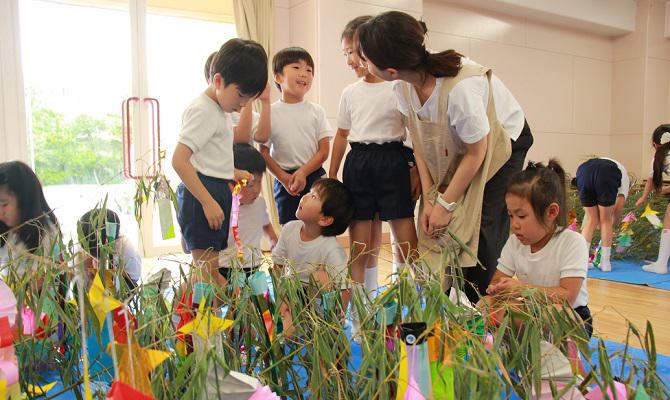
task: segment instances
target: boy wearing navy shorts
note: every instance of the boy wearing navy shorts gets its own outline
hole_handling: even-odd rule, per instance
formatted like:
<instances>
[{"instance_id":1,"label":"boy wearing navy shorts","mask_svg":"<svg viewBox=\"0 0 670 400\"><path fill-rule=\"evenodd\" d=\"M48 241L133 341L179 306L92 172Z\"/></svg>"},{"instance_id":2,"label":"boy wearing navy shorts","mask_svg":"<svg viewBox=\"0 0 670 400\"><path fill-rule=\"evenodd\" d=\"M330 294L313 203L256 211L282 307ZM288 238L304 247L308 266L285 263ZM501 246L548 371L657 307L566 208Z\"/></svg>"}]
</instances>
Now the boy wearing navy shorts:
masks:
<instances>
[{"instance_id":1,"label":"boy wearing navy shorts","mask_svg":"<svg viewBox=\"0 0 670 400\"><path fill-rule=\"evenodd\" d=\"M192 255L194 266L201 270L204 281L225 285L226 281L218 272L218 255L227 245L232 197L229 185L236 178L254 179L252 175L242 170L236 175L233 160L233 135L229 113L236 112L262 92L267 84L267 56L264 49L258 43L249 40L231 39L222 46L212 62L211 79L208 86L202 94L192 101L182 115L182 125L178 143L172 159L172 165L182 181L177 190L177 201L179 206L178 219L185 245Z\"/></svg>"},{"instance_id":2,"label":"boy wearing navy shorts","mask_svg":"<svg viewBox=\"0 0 670 400\"><path fill-rule=\"evenodd\" d=\"M322 166L328 156L332 134L332 129L327 119L325 110L319 105L303 99L311 87L314 74L314 63L310 54L301 47L289 47L278 52L273 59L274 80L281 93L281 99L271 105L271 131L269 141L263 144L260 149L270 171L276 178L273 190L278 212L280 224L284 225L290 221L295 220L300 198L309 192L313 183L326 174Z\"/></svg>"}]
</instances>

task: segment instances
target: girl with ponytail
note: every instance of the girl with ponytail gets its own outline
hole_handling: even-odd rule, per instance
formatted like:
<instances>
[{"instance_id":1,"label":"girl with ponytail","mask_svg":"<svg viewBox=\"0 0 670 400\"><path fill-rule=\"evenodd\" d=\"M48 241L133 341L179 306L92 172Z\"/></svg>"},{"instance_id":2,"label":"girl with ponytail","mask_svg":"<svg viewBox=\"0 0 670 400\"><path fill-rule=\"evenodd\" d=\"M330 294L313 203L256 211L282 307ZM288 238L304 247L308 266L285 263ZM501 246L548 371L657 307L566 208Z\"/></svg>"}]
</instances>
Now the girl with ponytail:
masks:
<instances>
[{"instance_id":1,"label":"girl with ponytail","mask_svg":"<svg viewBox=\"0 0 670 400\"><path fill-rule=\"evenodd\" d=\"M663 187L663 173L670 176L670 157L668 154L670 150L670 124L662 124L655 129L652 136L652 144L655 150L653 162L652 171L645 185L644 193L636 203L637 208L643 205L653 190L665 194L670 193L670 186ZM644 271L662 274L668 274L668 260L670 257L670 204L666 210L664 221L664 226L661 234L658 257L656 262L642 267Z\"/></svg>"},{"instance_id":2,"label":"girl with ponytail","mask_svg":"<svg viewBox=\"0 0 670 400\"><path fill-rule=\"evenodd\" d=\"M533 141L531 132L519 103L503 83L490 70L470 60L454 50L431 53L426 49L425 40L426 29L413 17L405 13L393 11L378 15L360 26L356 36L361 57L366 60L370 72L387 81L393 81L399 110L407 119L422 186L419 225L419 252L430 268L442 272L442 249L455 247L446 233L446 227L477 255L476 260L466 251L460 251L458 265L472 267L480 263L484 268L465 268L463 272L465 279L474 285L466 284L465 289L469 299L475 302L488 286L502 248L509 235L509 224L504 204L505 185L510 176L522 169L524 158Z\"/></svg>"},{"instance_id":3,"label":"girl with ponytail","mask_svg":"<svg viewBox=\"0 0 670 400\"><path fill-rule=\"evenodd\" d=\"M525 170L513 176L507 186L505 201L513 234L509 238L504 247L487 293L493 296L493 300L518 297L521 292L530 287L538 288L546 293L548 298L557 303L567 302L582 319L589 337L593 331L591 314L588 305L588 296L586 284L588 257L588 247L582 236L578 233L565 228L567 223L566 211L565 172L559 162L551 159L546 167L539 163L530 163Z\"/></svg>"}]
</instances>

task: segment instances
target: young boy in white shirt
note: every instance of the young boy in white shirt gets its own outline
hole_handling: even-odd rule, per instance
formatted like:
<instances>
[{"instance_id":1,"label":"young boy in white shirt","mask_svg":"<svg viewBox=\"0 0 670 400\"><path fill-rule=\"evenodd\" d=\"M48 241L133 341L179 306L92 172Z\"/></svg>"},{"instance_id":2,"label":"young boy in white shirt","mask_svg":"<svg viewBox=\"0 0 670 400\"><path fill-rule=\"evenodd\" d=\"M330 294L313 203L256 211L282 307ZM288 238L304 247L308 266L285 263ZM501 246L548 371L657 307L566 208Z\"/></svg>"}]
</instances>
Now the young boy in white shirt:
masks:
<instances>
[{"instance_id":1,"label":"young boy in white shirt","mask_svg":"<svg viewBox=\"0 0 670 400\"><path fill-rule=\"evenodd\" d=\"M323 108L317 104L304 100L304 97L311 87L314 74L314 62L307 50L297 47L289 47L278 52L273 59L274 80L281 93L281 99L271 105L271 131L269 140L260 149L271 172L276 178L274 186L274 195L278 210L279 221L282 225L296 218L295 214L301 197L308 193L313 183L326 174L322 166L328 156L332 130Z\"/></svg>"},{"instance_id":2,"label":"young boy in white shirt","mask_svg":"<svg viewBox=\"0 0 670 400\"><path fill-rule=\"evenodd\" d=\"M330 178L322 178L315 182L308 193L301 198L296 214L298 220L288 222L283 228L277 244L272 253L275 268L290 268L290 272L295 273L304 284L310 283L310 276L322 285L329 286L336 284L343 290L343 305L345 309L349 298L347 278L347 254L335 237L346 230L354 216L354 203L352 194L341 182ZM288 303L283 303L280 309L284 323L285 333L292 324Z\"/></svg>"},{"instance_id":3,"label":"young boy in white shirt","mask_svg":"<svg viewBox=\"0 0 670 400\"><path fill-rule=\"evenodd\" d=\"M235 179L245 178L252 181L253 176L245 172L236 177L233 161L233 135L229 113L237 112L250 101L260 95L267 85L267 56L264 49L257 43L249 40L231 39L221 47L210 68L210 83L204 92L192 102L183 114L179 140L172 159L172 166L182 180L177 190L177 200L179 207L178 220L187 249L192 254L195 267L202 269L204 281L225 285L226 281L218 272L218 252L227 246L232 195L229 185Z\"/></svg>"},{"instance_id":4,"label":"young boy in white shirt","mask_svg":"<svg viewBox=\"0 0 670 400\"><path fill-rule=\"evenodd\" d=\"M234 144L235 169L249 171L255 178L240 190L240 202L238 222L238 231L243 253L243 259L238 262L236 245L231 226L228 238L228 247L220 253L219 262L219 271L226 279L230 281L231 270L236 265L241 266L244 273L248 278L263 262L263 254L260 248L263 235L269 240L271 249L275 246L278 240L269 218L265 200L260 195L262 178L266 168L266 164L260 152L250 144Z\"/></svg>"}]
</instances>

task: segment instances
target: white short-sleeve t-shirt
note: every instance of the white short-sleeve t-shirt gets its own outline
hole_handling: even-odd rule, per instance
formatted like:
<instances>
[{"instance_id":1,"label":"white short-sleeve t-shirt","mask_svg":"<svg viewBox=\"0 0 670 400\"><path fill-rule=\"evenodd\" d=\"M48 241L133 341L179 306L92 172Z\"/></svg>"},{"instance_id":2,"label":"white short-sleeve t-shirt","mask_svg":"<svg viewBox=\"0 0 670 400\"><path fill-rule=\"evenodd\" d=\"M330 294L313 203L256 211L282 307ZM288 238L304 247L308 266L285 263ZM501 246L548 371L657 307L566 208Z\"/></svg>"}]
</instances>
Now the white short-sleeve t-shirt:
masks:
<instances>
[{"instance_id":1,"label":"white short-sleeve t-shirt","mask_svg":"<svg viewBox=\"0 0 670 400\"><path fill-rule=\"evenodd\" d=\"M294 272L299 275L301 281L307 283L311 274L320 268L324 268L332 278L342 282L342 288L346 288L347 260L347 254L335 237L320 236L313 240L305 242L300 237L300 231L303 226L303 221L297 220L284 225L277 244L272 253L273 263L287 267L291 267Z\"/></svg>"},{"instance_id":2,"label":"white short-sleeve t-shirt","mask_svg":"<svg viewBox=\"0 0 670 400\"><path fill-rule=\"evenodd\" d=\"M196 170L206 176L230 180L234 179L233 133L229 115L212 99L202 92L186 109L182 115L182 124L178 141L190 148L193 153L190 161Z\"/></svg>"},{"instance_id":3,"label":"white short-sleeve t-shirt","mask_svg":"<svg viewBox=\"0 0 670 400\"><path fill-rule=\"evenodd\" d=\"M516 276L521 282L542 287L559 287L561 278L576 277L584 278L578 295L572 307L586 306L588 302L587 284L586 280L588 267L588 247L582 235L569 229L565 229L558 234L553 236L545 246L536 253L531 253L530 245L523 245L515 235L511 235L505 245L498 261L497 270L509 276Z\"/></svg>"},{"instance_id":4,"label":"white short-sleeve t-shirt","mask_svg":"<svg viewBox=\"0 0 670 400\"><path fill-rule=\"evenodd\" d=\"M622 176L620 185L618 189L617 195L621 195L625 198L628 198L629 191L630 185L630 179L627 171L625 167L620 163L616 160L610 158L602 157L600 159L608 160L614 162L617 166L620 171Z\"/></svg>"},{"instance_id":5,"label":"white short-sleeve t-shirt","mask_svg":"<svg viewBox=\"0 0 670 400\"><path fill-rule=\"evenodd\" d=\"M452 131L462 143L472 144L478 142L488 134L490 128L487 116L488 98L488 79L484 75L465 78L454 86L449 94L447 112ZM506 86L494 73L491 80L494 103L498 119L509 136L514 140L518 138L524 126L525 117L522 109L518 102ZM411 85L407 85L410 89L410 103L408 104L405 99L404 87L405 83L401 81L394 82L394 90L398 99L399 110L405 115L409 114L410 106L416 112L420 119L425 121L438 122L439 96L442 84L446 78L437 78L435 87L432 93L422 106L415 89ZM465 57L461 59L463 65L471 64L476 66L478 64Z\"/></svg>"},{"instance_id":6,"label":"white short-sleeve t-shirt","mask_svg":"<svg viewBox=\"0 0 670 400\"><path fill-rule=\"evenodd\" d=\"M131 241L126 236L120 236L115 243L115 250L114 261L117 266L122 260L124 264L124 270L133 281L137 283L141 280L142 260L141 255Z\"/></svg>"},{"instance_id":7,"label":"white short-sleeve t-shirt","mask_svg":"<svg viewBox=\"0 0 670 400\"><path fill-rule=\"evenodd\" d=\"M403 117L398 108L397 101L393 88L393 82L370 83L361 79L349 85L343 90L340 100L337 122L338 128L349 130L348 141L353 142L382 144L386 142L404 141L406 134Z\"/></svg>"},{"instance_id":8,"label":"white short-sleeve t-shirt","mask_svg":"<svg viewBox=\"0 0 670 400\"><path fill-rule=\"evenodd\" d=\"M264 232L263 228L270 223L265 200L260 196L251 203L240 205L239 210L238 229L241 245L243 246L244 260L242 264L243 268L251 269L260 266L263 260L263 254L260 248L262 239ZM236 256L237 249L231 226L229 233L227 248L220 252L219 265L223 267L230 267L232 257Z\"/></svg>"},{"instance_id":9,"label":"white short-sleeve t-shirt","mask_svg":"<svg viewBox=\"0 0 670 400\"><path fill-rule=\"evenodd\" d=\"M316 153L318 149L318 142L324 138L329 138L333 136L332 129L327 119L325 111L320 105L307 101L296 103L285 103L280 100L271 105L271 134L268 142L262 145L270 148L270 155L283 170L294 170L307 163Z\"/></svg>"}]
</instances>

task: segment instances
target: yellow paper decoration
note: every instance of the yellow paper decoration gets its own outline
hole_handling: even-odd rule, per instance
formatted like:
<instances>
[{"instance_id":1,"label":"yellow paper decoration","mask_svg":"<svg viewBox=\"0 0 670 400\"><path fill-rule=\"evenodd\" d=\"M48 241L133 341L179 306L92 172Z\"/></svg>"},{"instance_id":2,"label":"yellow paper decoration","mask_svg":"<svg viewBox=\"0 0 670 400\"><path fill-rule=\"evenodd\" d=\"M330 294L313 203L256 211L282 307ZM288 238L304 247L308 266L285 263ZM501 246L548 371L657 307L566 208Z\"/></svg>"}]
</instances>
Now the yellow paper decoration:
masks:
<instances>
[{"instance_id":1,"label":"yellow paper decoration","mask_svg":"<svg viewBox=\"0 0 670 400\"><path fill-rule=\"evenodd\" d=\"M154 397L149 376L154 369L165 360L170 357L170 353L163 351L143 348L135 343L131 343L130 347L126 344L116 343L116 350L120 353L119 366L119 377L120 381L131 386L147 395Z\"/></svg>"},{"instance_id":2,"label":"yellow paper decoration","mask_svg":"<svg viewBox=\"0 0 670 400\"><path fill-rule=\"evenodd\" d=\"M103 325L103 321L107 313L120 307L124 304L109 296L105 296L105 289L102 284L99 274L96 274L88 293L90 302L100 326L101 328Z\"/></svg>"},{"instance_id":3,"label":"yellow paper decoration","mask_svg":"<svg viewBox=\"0 0 670 400\"><path fill-rule=\"evenodd\" d=\"M210 337L219 332L227 329L233 325L234 320L225 319L215 316L210 310L204 311L204 302L200 304L197 314L194 319L180 328L179 333L190 334L195 333L204 338Z\"/></svg>"},{"instance_id":4,"label":"yellow paper decoration","mask_svg":"<svg viewBox=\"0 0 670 400\"><path fill-rule=\"evenodd\" d=\"M46 395L48 391L50 391L56 384L56 382L53 382L43 386L28 384L27 385L27 391L32 395Z\"/></svg>"}]
</instances>

